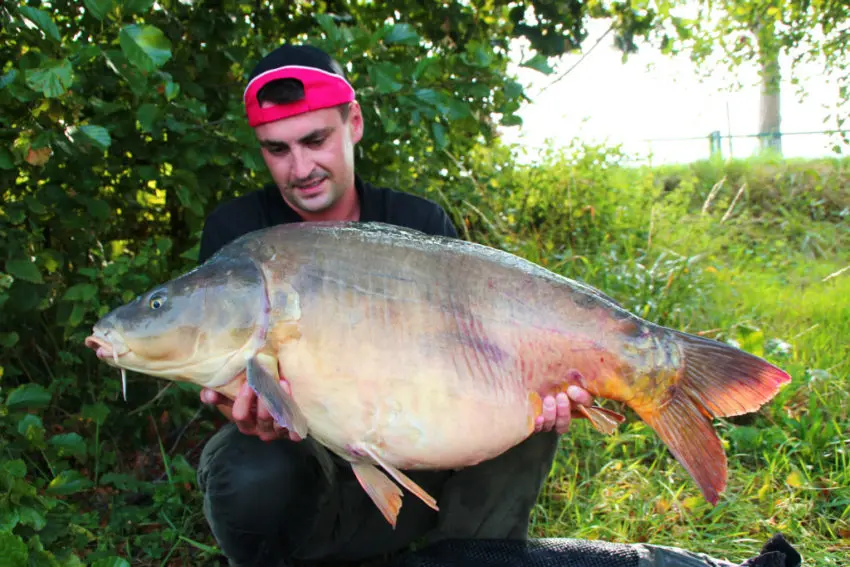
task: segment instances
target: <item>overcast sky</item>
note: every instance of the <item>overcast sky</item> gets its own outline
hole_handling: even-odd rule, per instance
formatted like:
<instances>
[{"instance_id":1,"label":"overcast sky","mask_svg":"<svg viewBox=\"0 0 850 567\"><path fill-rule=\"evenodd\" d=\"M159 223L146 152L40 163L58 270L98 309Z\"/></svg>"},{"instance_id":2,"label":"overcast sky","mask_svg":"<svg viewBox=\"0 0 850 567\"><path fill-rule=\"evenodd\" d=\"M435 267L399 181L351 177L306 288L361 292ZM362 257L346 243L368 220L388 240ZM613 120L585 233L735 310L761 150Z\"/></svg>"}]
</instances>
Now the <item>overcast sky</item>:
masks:
<instances>
[{"instance_id":1,"label":"overcast sky","mask_svg":"<svg viewBox=\"0 0 850 567\"><path fill-rule=\"evenodd\" d=\"M684 56L673 58L661 55L646 46L624 64L609 35L574 69L562 80L544 90L549 84L579 60L580 55L565 56L557 67L554 75L547 76L530 69L515 67L516 72L534 100L520 112L525 125L505 131L505 139L520 142L531 148L541 146L550 138L557 144L565 144L577 136L589 142L606 141L620 143L637 158L646 158L652 150L654 163L686 162L707 157L709 150L708 134L714 130L735 135L757 134L758 128L759 89L756 85L736 92L728 92L730 81L728 74L718 72L710 81L701 83L692 63ZM783 132L815 131L835 128L834 121L824 125L825 105L835 105L838 88L819 76L817 68L809 69L809 78L803 82L809 97L800 103L786 67L781 103ZM833 142L825 135L783 137L783 151L786 156L810 156L830 155ZM736 158L748 156L758 147L755 139L734 138L731 151ZM609 26L605 21L594 21L588 26L589 36L584 45L588 50ZM755 82L757 69L753 65L738 76L742 82ZM700 137L699 141L649 142L643 139ZM724 157L729 155L729 141L723 139Z\"/></svg>"}]
</instances>

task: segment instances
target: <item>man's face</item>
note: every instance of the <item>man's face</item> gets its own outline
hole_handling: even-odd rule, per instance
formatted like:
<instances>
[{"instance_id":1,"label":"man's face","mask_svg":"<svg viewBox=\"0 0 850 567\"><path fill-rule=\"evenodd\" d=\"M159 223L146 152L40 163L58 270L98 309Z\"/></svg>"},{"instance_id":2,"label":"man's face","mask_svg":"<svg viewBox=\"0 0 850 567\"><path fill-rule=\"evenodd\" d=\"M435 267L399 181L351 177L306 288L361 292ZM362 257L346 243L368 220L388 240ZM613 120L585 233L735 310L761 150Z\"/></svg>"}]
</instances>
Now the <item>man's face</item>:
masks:
<instances>
[{"instance_id":1,"label":"man's face","mask_svg":"<svg viewBox=\"0 0 850 567\"><path fill-rule=\"evenodd\" d=\"M310 112L257 126L254 130L260 142L265 163L284 198L294 208L313 213L325 211L338 201L347 190L354 191L354 158L353 147L362 138L363 128L362 116L358 104L354 102L349 105L350 110L348 120L344 122L338 108L328 108Z\"/></svg>"}]
</instances>

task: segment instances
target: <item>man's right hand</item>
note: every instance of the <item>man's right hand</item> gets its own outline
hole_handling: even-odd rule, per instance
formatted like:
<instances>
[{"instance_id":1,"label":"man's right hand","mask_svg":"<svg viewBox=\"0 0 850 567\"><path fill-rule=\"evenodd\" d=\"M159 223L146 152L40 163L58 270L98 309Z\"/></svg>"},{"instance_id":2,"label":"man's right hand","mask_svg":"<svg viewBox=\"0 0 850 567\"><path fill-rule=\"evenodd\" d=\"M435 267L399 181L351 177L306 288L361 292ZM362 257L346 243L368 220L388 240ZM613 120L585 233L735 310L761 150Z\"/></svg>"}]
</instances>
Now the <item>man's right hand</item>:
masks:
<instances>
[{"instance_id":1,"label":"man's right hand","mask_svg":"<svg viewBox=\"0 0 850 567\"><path fill-rule=\"evenodd\" d=\"M272 441L285 438L295 441L300 441L301 437L276 423L262 400L258 399L254 390L244 381L242 387L235 400L231 400L225 396L213 390L206 388L202 389L200 396L202 402L209 405L215 405L227 419L236 424L240 432L247 435L255 435L265 441ZM281 385L287 393L292 393L286 380L280 380ZM236 379L244 379L246 373L242 372Z\"/></svg>"}]
</instances>

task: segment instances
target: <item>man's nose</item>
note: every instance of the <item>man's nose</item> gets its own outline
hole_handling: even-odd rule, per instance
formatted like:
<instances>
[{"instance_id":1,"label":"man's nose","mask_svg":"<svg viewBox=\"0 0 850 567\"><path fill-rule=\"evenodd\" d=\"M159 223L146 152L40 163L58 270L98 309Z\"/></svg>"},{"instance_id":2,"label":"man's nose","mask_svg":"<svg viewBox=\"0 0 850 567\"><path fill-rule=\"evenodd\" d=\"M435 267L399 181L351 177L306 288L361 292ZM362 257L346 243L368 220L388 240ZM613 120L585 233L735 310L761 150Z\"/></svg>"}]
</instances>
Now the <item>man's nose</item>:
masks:
<instances>
[{"instance_id":1,"label":"man's nose","mask_svg":"<svg viewBox=\"0 0 850 567\"><path fill-rule=\"evenodd\" d=\"M315 165L314 161L307 152L301 151L295 151L293 154L293 174L296 179L301 180L308 178L313 170Z\"/></svg>"}]
</instances>

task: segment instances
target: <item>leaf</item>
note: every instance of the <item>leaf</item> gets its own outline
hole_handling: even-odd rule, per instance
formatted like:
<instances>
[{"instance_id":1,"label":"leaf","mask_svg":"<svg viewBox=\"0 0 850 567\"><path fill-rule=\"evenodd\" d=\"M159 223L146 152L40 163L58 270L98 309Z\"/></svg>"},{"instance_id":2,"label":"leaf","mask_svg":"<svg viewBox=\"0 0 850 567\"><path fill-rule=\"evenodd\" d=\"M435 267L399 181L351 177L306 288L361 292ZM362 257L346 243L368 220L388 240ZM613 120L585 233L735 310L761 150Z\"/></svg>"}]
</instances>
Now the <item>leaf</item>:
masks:
<instances>
[{"instance_id":1,"label":"leaf","mask_svg":"<svg viewBox=\"0 0 850 567\"><path fill-rule=\"evenodd\" d=\"M442 149L446 147L448 143L446 135L446 130L444 126L438 122L432 123L432 128L434 139L438 149Z\"/></svg>"},{"instance_id":2,"label":"leaf","mask_svg":"<svg viewBox=\"0 0 850 567\"><path fill-rule=\"evenodd\" d=\"M86 10L95 18L99 21L102 21L105 17L113 8L113 0L83 0Z\"/></svg>"},{"instance_id":3,"label":"leaf","mask_svg":"<svg viewBox=\"0 0 850 567\"><path fill-rule=\"evenodd\" d=\"M91 565L91 567L130 567L130 563L126 560L122 558L114 556L112 556L105 558L101 558L95 561Z\"/></svg>"},{"instance_id":4,"label":"leaf","mask_svg":"<svg viewBox=\"0 0 850 567\"><path fill-rule=\"evenodd\" d=\"M17 77L18 73L17 69L13 68L3 75L0 79L0 88L4 88L13 82Z\"/></svg>"},{"instance_id":5,"label":"leaf","mask_svg":"<svg viewBox=\"0 0 850 567\"><path fill-rule=\"evenodd\" d=\"M108 131L104 127L93 125L84 125L79 127L79 130L91 141L97 146L104 150L109 148L111 144L111 137Z\"/></svg>"},{"instance_id":6,"label":"leaf","mask_svg":"<svg viewBox=\"0 0 850 567\"><path fill-rule=\"evenodd\" d=\"M507 99L512 100L518 99L522 96L524 91L523 86L518 82L513 80L509 80L504 83L504 95Z\"/></svg>"},{"instance_id":7,"label":"leaf","mask_svg":"<svg viewBox=\"0 0 850 567\"><path fill-rule=\"evenodd\" d=\"M10 532L0 532L0 547L3 551L0 565L12 567L13 566L28 565L28 550L26 545L20 537Z\"/></svg>"},{"instance_id":8,"label":"leaf","mask_svg":"<svg viewBox=\"0 0 850 567\"><path fill-rule=\"evenodd\" d=\"M20 521L20 514L17 506L8 500L3 503L0 503L0 532L10 532L17 526ZM4 565L1 562L0 565Z\"/></svg>"},{"instance_id":9,"label":"leaf","mask_svg":"<svg viewBox=\"0 0 850 567\"><path fill-rule=\"evenodd\" d=\"M0 168L7 170L15 169L14 159L12 153L5 148L0 148Z\"/></svg>"},{"instance_id":10,"label":"leaf","mask_svg":"<svg viewBox=\"0 0 850 567\"><path fill-rule=\"evenodd\" d=\"M171 101L179 94L180 88L179 84L171 81L168 81L165 86L165 92L166 100Z\"/></svg>"},{"instance_id":11,"label":"leaf","mask_svg":"<svg viewBox=\"0 0 850 567\"><path fill-rule=\"evenodd\" d=\"M139 107L136 113L136 118L139 122L142 130L149 133L153 131L153 127L158 115L159 110L156 104L146 103Z\"/></svg>"},{"instance_id":12,"label":"leaf","mask_svg":"<svg viewBox=\"0 0 850 567\"><path fill-rule=\"evenodd\" d=\"M791 487L798 488L802 487L804 483L801 475L798 471L794 471L788 475L786 479L786 483Z\"/></svg>"},{"instance_id":13,"label":"leaf","mask_svg":"<svg viewBox=\"0 0 850 567\"><path fill-rule=\"evenodd\" d=\"M0 346L7 349L11 348L18 342L19 338L19 334L13 331L6 333L0 333Z\"/></svg>"},{"instance_id":14,"label":"leaf","mask_svg":"<svg viewBox=\"0 0 850 567\"><path fill-rule=\"evenodd\" d=\"M35 149L31 147L26 154L25 161L31 165L38 166L42 166L48 162L52 153L51 147L46 147Z\"/></svg>"},{"instance_id":15,"label":"leaf","mask_svg":"<svg viewBox=\"0 0 850 567\"><path fill-rule=\"evenodd\" d=\"M153 5L155 0L125 0L122 5L122 9L129 14L140 14L149 11Z\"/></svg>"},{"instance_id":16,"label":"leaf","mask_svg":"<svg viewBox=\"0 0 850 567\"><path fill-rule=\"evenodd\" d=\"M57 448L60 456L71 455L81 459L85 457L87 452L85 441L78 433L65 433L55 435L49 439L49 444Z\"/></svg>"},{"instance_id":17,"label":"leaf","mask_svg":"<svg viewBox=\"0 0 850 567\"><path fill-rule=\"evenodd\" d=\"M546 57L540 54L536 54L532 59L522 63L521 66L533 69L538 71L546 75L553 73L554 71L549 65Z\"/></svg>"},{"instance_id":18,"label":"leaf","mask_svg":"<svg viewBox=\"0 0 850 567\"><path fill-rule=\"evenodd\" d=\"M384 37L384 42L388 44L399 44L414 45L418 43L420 38L411 25L406 23L394 24L389 32Z\"/></svg>"},{"instance_id":19,"label":"leaf","mask_svg":"<svg viewBox=\"0 0 850 567\"><path fill-rule=\"evenodd\" d=\"M98 291L98 287L96 285L89 283L78 283L68 288L61 300L74 301L88 301L95 297Z\"/></svg>"},{"instance_id":20,"label":"leaf","mask_svg":"<svg viewBox=\"0 0 850 567\"><path fill-rule=\"evenodd\" d=\"M380 94L386 94L398 91L402 88L402 84L394 78L401 74L401 69L396 65L386 62L380 62L369 67L369 75L371 80L374 84L376 92Z\"/></svg>"},{"instance_id":21,"label":"leaf","mask_svg":"<svg viewBox=\"0 0 850 567\"><path fill-rule=\"evenodd\" d=\"M41 385L32 383L22 385L11 391L6 401L6 406L11 410L26 408L29 409L46 407L52 399L52 394Z\"/></svg>"},{"instance_id":22,"label":"leaf","mask_svg":"<svg viewBox=\"0 0 850 567\"><path fill-rule=\"evenodd\" d=\"M25 70L25 76L26 84L34 91L39 92L49 98L55 98L60 96L66 92L73 82L73 68L69 60L64 59L60 60L51 60L43 64L38 68Z\"/></svg>"},{"instance_id":23,"label":"leaf","mask_svg":"<svg viewBox=\"0 0 850 567\"><path fill-rule=\"evenodd\" d=\"M3 471L11 477L14 478L24 478L27 472L26 463L21 459L4 461L3 466Z\"/></svg>"},{"instance_id":24,"label":"leaf","mask_svg":"<svg viewBox=\"0 0 850 567\"><path fill-rule=\"evenodd\" d=\"M6 261L6 272L10 274L17 279L23 280L38 284L45 283L38 268L33 261L20 259Z\"/></svg>"},{"instance_id":25,"label":"leaf","mask_svg":"<svg viewBox=\"0 0 850 567\"><path fill-rule=\"evenodd\" d=\"M46 526L46 518L37 510L28 506L23 506L18 509L19 515L19 520L21 524L28 525L38 531L42 529Z\"/></svg>"},{"instance_id":26,"label":"leaf","mask_svg":"<svg viewBox=\"0 0 850 567\"><path fill-rule=\"evenodd\" d=\"M57 41L61 41L61 37L57 27L48 13L38 9L27 6L22 6L18 8L24 16L35 24L50 37Z\"/></svg>"},{"instance_id":27,"label":"leaf","mask_svg":"<svg viewBox=\"0 0 850 567\"><path fill-rule=\"evenodd\" d=\"M146 72L152 72L161 67L171 58L171 42L156 26L131 24L123 28L119 35L119 40L122 50L130 62L139 69Z\"/></svg>"},{"instance_id":28,"label":"leaf","mask_svg":"<svg viewBox=\"0 0 850 567\"><path fill-rule=\"evenodd\" d=\"M120 490L140 491L146 487L146 483L126 474L118 473L106 473L101 477L100 482L101 485L111 485Z\"/></svg>"},{"instance_id":29,"label":"leaf","mask_svg":"<svg viewBox=\"0 0 850 567\"><path fill-rule=\"evenodd\" d=\"M55 495L66 495L75 493L87 489L93 485L91 481L75 470L64 470L50 482L47 488L47 493Z\"/></svg>"},{"instance_id":30,"label":"leaf","mask_svg":"<svg viewBox=\"0 0 850 567\"><path fill-rule=\"evenodd\" d=\"M340 39L340 34L333 17L329 14L324 13L316 15L316 21L325 33L327 37L333 44L337 44Z\"/></svg>"},{"instance_id":31,"label":"leaf","mask_svg":"<svg viewBox=\"0 0 850 567\"><path fill-rule=\"evenodd\" d=\"M428 88L415 89L414 93L417 98L428 104L435 106L439 105L440 101L440 97L438 93L432 89Z\"/></svg>"},{"instance_id":32,"label":"leaf","mask_svg":"<svg viewBox=\"0 0 850 567\"><path fill-rule=\"evenodd\" d=\"M19 434L31 442L38 444L40 447L44 437L44 426L43 422L39 416L32 414L28 414L18 421L17 430Z\"/></svg>"},{"instance_id":33,"label":"leaf","mask_svg":"<svg viewBox=\"0 0 850 567\"><path fill-rule=\"evenodd\" d=\"M94 404L87 404L82 407L80 414L83 419L89 419L98 425L102 425L105 423L106 419L110 412L109 407L102 402L98 402Z\"/></svg>"}]
</instances>

